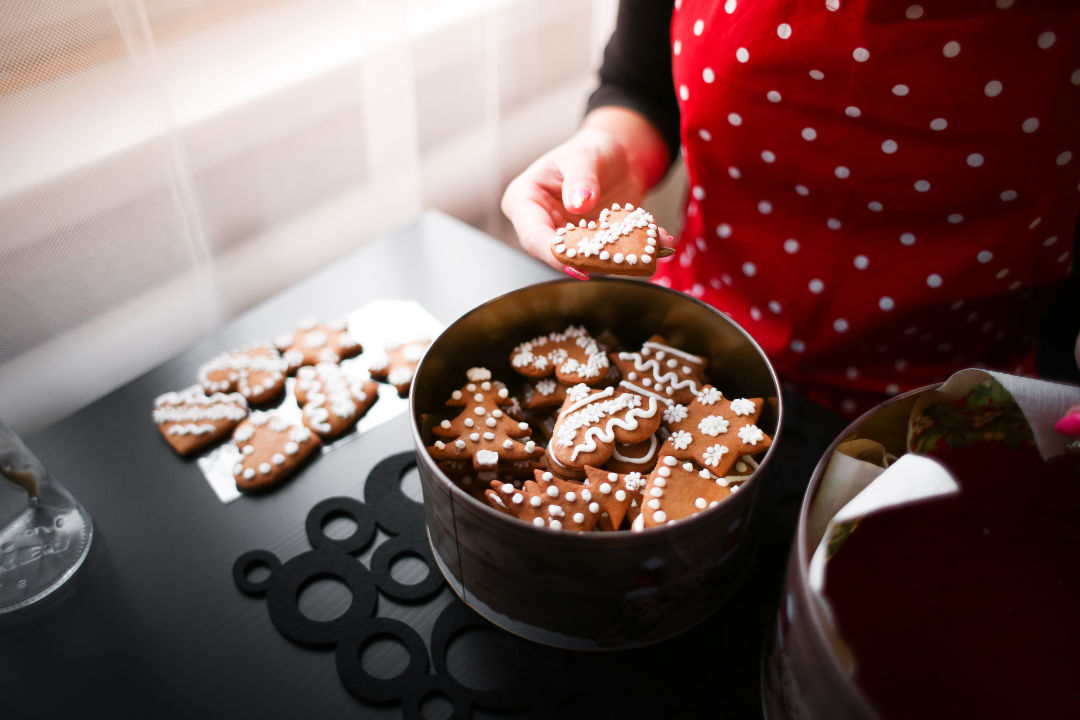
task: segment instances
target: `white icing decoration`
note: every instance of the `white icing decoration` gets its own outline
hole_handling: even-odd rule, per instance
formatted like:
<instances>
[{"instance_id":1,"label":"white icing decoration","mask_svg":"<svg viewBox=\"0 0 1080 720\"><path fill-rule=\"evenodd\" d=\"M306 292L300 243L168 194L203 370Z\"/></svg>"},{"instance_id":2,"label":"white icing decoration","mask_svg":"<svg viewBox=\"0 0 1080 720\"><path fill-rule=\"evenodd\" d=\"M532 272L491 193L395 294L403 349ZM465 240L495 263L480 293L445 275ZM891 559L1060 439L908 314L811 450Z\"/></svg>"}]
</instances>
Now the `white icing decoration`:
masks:
<instances>
[{"instance_id":1,"label":"white icing decoration","mask_svg":"<svg viewBox=\"0 0 1080 720\"><path fill-rule=\"evenodd\" d=\"M693 439L690 433L683 430L679 430L671 435L669 439L674 447L679 450L686 449L691 443Z\"/></svg>"},{"instance_id":2,"label":"white icing decoration","mask_svg":"<svg viewBox=\"0 0 1080 720\"><path fill-rule=\"evenodd\" d=\"M755 445L764 439L765 435L756 425L745 425L738 430L738 437L745 443L751 445Z\"/></svg>"},{"instance_id":3,"label":"white icing decoration","mask_svg":"<svg viewBox=\"0 0 1080 720\"><path fill-rule=\"evenodd\" d=\"M714 437L727 432L729 428L729 421L722 416L710 415L701 420L698 425L698 429L705 434Z\"/></svg>"},{"instance_id":4,"label":"white icing decoration","mask_svg":"<svg viewBox=\"0 0 1080 720\"><path fill-rule=\"evenodd\" d=\"M497 466L499 458L498 453L490 450L483 449L475 452L475 460L477 465L488 467Z\"/></svg>"},{"instance_id":5,"label":"white icing decoration","mask_svg":"<svg viewBox=\"0 0 1080 720\"><path fill-rule=\"evenodd\" d=\"M688 416L688 409L684 406L680 404L675 404L665 409L663 417L664 421L671 425L682 421Z\"/></svg>"},{"instance_id":6,"label":"white icing decoration","mask_svg":"<svg viewBox=\"0 0 1080 720\"><path fill-rule=\"evenodd\" d=\"M750 400L745 398L739 398L731 401L730 405L732 412L739 416L745 416L752 415L756 408L755 404Z\"/></svg>"},{"instance_id":7,"label":"white icing decoration","mask_svg":"<svg viewBox=\"0 0 1080 720\"><path fill-rule=\"evenodd\" d=\"M706 449L703 454L703 460L706 465L716 467L719 463L722 457L728 452L728 448L724 445L716 444Z\"/></svg>"},{"instance_id":8,"label":"white icing decoration","mask_svg":"<svg viewBox=\"0 0 1080 720\"><path fill-rule=\"evenodd\" d=\"M655 434L649 437L650 444L646 453L639 457L632 457L625 455L619 451L617 444L613 451L613 458L618 461L630 464L646 464L650 462L654 456L658 446L658 441Z\"/></svg>"},{"instance_id":9,"label":"white icing decoration","mask_svg":"<svg viewBox=\"0 0 1080 720\"><path fill-rule=\"evenodd\" d=\"M700 403L704 405L712 405L718 403L722 398L722 393L716 388L708 387L710 388L703 389L697 396Z\"/></svg>"}]
</instances>

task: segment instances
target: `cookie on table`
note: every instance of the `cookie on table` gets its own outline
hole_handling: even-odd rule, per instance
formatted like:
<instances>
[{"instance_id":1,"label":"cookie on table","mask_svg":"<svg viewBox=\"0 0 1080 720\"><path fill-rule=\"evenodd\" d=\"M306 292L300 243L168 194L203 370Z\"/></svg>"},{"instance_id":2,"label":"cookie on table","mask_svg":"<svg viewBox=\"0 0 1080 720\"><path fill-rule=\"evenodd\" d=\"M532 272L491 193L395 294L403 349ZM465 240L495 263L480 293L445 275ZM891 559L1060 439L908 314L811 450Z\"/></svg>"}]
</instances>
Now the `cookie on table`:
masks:
<instances>
[{"instance_id":1,"label":"cookie on table","mask_svg":"<svg viewBox=\"0 0 1080 720\"><path fill-rule=\"evenodd\" d=\"M706 469L715 477L724 477L741 457L759 454L771 446L771 438L755 425L765 404L762 398L738 398L728 401L717 388L706 385L686 408L685 414L677 413L683 418L669 425L671 433L663 445L662 453L672 455L680 460L688 460Z\"/></svg>"},{"instance_id":2,"label":"cookie on table","mask_svg":"<svg viewBox=\"0 0 1080 720\"><path fill-rule=\"evenodd\" d=\"M556 420L553 435L547 450L552 469L560 472L565 468L582 471L586 465L603 466L613 455L616 442L630 444L646 440L657 431L661 422L663 406L655 399L612 387L594 389L582 383L569 388L566 400Z\"/></svg>"},{"instance_id":3,"label":"cookie on table","mask_svg":"<svg viewBox=\"0 0 1080 720\"><path fill-rule=\"evenodd\" d=\"M537 379L553 376L561 383L569 385L581 383L594 386L606 379L610 363L604 347L591 337L585 328L580 326L569 326L566 330L536 337L516 346L511 353L511 366L519 373L529 378Z\"/></svg>"},{"instance_id":4,"label":"cookie on table","mask_svg":"<svg viewBox=\"0 0 1080 720\"><path fill-rule=\"evenodd\" d=\"M181 455L187 456L200 450L227 436L249 414L248 402L238 393L219 393L205 394L200 385L180 391L164 393L156 398L154 403L153 418L164 438L173 449Z\"/></svg>"},{"instance_id":5,"label":"cookie on table","mask_svg":"<svg viewBox=\"0 0 1080 720\"><path fill-rule=\"evenodd\" d=\"M599 504L601 513L596 525L598 530L611 531L619 529L630 510L639 506L647 478L638 472L620 473L588 466L584 469L587 475L586 484L589 488L592 496Z\"/></svg>"},{"instance_id":6,"label":"cookie on table","mask_svg":"<svg viewBox=\"0 0 1080 720\"><path fill-rule=\"evenodd\" d=\"M580 483L563 480L549 472L537 470L534 480L527 480L520 489L509 483L492 482L491 487L485 494L491 506L536 526L570 531L585 532L592 530L600 518L601 508L599 500L590 488Z\"/></svg>"},{"instance_id":7,"label":"cookie on table","mask_svg":"<svg viewBox=\"0 0 1080 720\"><path fill-rule=\"evenodd\" d=\"M693 515L717 504L737 490L738 486L715 477L706 469L699 468L689 461L681 461L670 455L664 455L653 472L648 476L643 492L640 515L632 529L636 530L669 524Z\"/></svg>"},{"instance_id":8,"label":"cookie on table","mask_svg":"<svg viewBox=\"0 0 1080 720\"><path fill-rule=\"evenodd\" d=\"M385 347L383 354L372 359L369 365L369 370L373 378L393 384L402 398L408 396L414 374L420 362L431 343L430 339L405 342Z\"/></svg>"},{"instance_id":9,"label":"cookie on table","mask_svg":"<svg viewBox=\"0 0 1080 720\"><path fill-rule=\"evenodd\" d=\"M671 346L662 335L656 334L644 343L639 351L625 351L612 354L612 360L622 374L622 387L647 396L655 397L668 405L675 403L686 405L690 403L704 384L703 378L708 359Z\"/></svg>"},{"instance_id":10,"label":"cookie on table","mask_svg":"<svg viewBox=\"0 0 1080 720\"><path fill-rule=\"evenodd\" d=\"M362 350L362 346L348 330L345 321L340 320L324 323L309 318L301 321L296 331L280 336L275 340L275 344L287 363L289 372L294 372L301 366L314 365L324 362L339 363L343 360L358 355Z\"/></svg>"},{"instance_id":11,"label":"cookie on table","mask_svg":"<svg viewBox=\"0 0 1080 720\"><path fill-rule=\"evenodd\" d=\"M218 355L200 367L198 374L199 383L207 394L238 392L252 405L261 405L271 402L279 396L285 387L286 363L277 349L267 343L256 343L243 348Z\"/></svg>"},{"instance_id":12,"label":"cookie on table","mask_svg":"<svg viewBox=\"0 0 1080 720\"><path fill-rule=\"evenodd\" d=\"M551 243L551 253L559 262L587 273L591 272L635 276L652 276L656 269L656 259L660 250L659 231L653 216L642 208L636 208L630 203L623 204L613 203L611 207L602 209L595 220L582 219L576 226L572 223L558 229Z\"/></svg>"},{"instance_id":13,"label":"cookie on table","mask_svg":"<svg viewBox=\"0 0 1080 720\"><path fill-rule=\"evenodd\" d=\"M265 490L276 486L291 474L322 445L320 437L305 427L292 424L280 417L266 412L255 412L235 429L232 439L241 452L241 459L234 467L234 480L239 491L246 492Z\"/></svg>"},{"instance_id":14,"label":"cookie on table","mask_svg":"<svg viewBox=\"0 0 1080 720\"><path fill-rule=\"evenodd\" d=\"M470 459L475 470L494 470L503 462L537 458L545 452L532 439L525 439L533 432L528 424L511 416L505 408L513 408L516 403L503 383L493 380L490 371L485 368L475 367L466 372L468 382L462 389L454 391L447 403L448 408L463 408L455 418L445 420L431 429L439 439L426 449L435 461Z\"/></svg>"},{"instance_id":15,"label":"cookie on table","mask_svg":"<svg viewBox=\"0 0 1080 720\"><path fill-rule=\"evenodd\" d=\"M326 362L311 366L302 366L297 371L294 393L301 410L303 424L324 439L335 437L350 429L367 411L377 399L378 385L374 380L361 378L347 372L338 364Z\"/></svg>"}]
</instances>

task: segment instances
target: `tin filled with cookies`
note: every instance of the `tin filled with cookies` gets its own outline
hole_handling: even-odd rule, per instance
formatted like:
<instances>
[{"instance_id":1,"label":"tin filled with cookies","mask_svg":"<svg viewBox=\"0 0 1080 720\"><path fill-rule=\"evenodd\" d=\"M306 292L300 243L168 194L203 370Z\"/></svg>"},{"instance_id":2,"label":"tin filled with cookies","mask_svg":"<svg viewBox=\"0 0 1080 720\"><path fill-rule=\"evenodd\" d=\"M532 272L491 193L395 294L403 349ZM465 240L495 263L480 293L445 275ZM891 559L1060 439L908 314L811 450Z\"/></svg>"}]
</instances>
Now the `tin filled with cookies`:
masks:
<instances>
[{"instance_id":1,"label":"tin filled with cookies","mask_svg":"<svg viewBox=\"0 0 1080 720\"><path fill-rule=\"evenodd\" d=\"M777 376L759 346L724 314L689 296L636 280L599 277L586 283L563 279L525 287L489 301L462 316L433 342L416 372L410 403L429 540L441 571L460 598L493 623L533 641L574 650L624 649L654 643L685 631L719 608L738 586L751 563L756 545L755 500L780 429L783 411Z\"/></svg>"}]
</instances>

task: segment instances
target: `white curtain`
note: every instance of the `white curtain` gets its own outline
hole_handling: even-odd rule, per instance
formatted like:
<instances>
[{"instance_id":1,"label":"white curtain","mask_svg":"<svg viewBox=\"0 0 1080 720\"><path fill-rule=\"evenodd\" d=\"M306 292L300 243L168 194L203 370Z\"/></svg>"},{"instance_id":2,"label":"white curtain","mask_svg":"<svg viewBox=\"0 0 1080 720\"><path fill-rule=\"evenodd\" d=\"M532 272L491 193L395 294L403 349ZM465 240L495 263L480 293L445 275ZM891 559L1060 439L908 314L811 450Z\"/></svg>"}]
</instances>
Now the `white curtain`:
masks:
<instances>
[{"instance_id":1,"label":"white curtain","mask_svg":"<svg viewBox=\"0 0 1080 720\"><path fill-rule=\"evenodd\" d=\"M412 221L425 207L439 208L494 234L505 234L497 203L505 183L537 155L568 135L577 123L614 18L613 0L8 0L0 4L0 415L22 433L42 427L184 349L201 334L359 245Z\"/></svg>"}]
</instances>

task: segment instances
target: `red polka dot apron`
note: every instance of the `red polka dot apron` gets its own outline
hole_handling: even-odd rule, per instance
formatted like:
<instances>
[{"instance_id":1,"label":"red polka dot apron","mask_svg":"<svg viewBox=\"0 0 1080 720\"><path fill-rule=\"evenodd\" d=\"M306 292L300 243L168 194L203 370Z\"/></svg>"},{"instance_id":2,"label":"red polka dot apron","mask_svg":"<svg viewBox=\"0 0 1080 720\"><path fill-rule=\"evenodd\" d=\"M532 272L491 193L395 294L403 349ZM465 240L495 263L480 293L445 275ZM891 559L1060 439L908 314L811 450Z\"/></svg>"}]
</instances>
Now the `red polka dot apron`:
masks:
<instances>
[{"instance_id":1,"label":"red polka dot apron","mask_svg":"<svg viewBox=\"0 0 1080 720\"><path fill-rule=\"evenodd\" d=\"M983 366L1015 372L1031 371L1036 322L1070 270L1073 227L1080 204L1080 103L1080 3L988 0L913 3L888 0L677 1L671 28L674 82L681 110L681 135L690 184L678 255L660 268L655 282L698 296L726 313L758 340L784 381L794 383L816 400L851 414L898 392L943 380L961 366Z\"/></svg>"}]
</instances>

